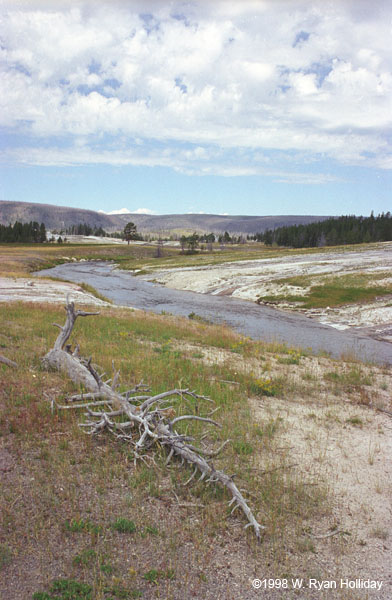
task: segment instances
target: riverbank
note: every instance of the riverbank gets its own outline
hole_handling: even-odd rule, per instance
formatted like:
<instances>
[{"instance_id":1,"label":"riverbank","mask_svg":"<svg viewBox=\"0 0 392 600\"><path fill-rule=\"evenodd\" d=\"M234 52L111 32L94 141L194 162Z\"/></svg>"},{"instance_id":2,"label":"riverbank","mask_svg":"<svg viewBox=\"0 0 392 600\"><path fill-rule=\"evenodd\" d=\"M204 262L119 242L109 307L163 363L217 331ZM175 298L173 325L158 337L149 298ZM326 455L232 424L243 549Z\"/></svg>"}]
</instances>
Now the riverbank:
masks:
<instances>
[{"instance_id":1,"label":"riverbank","mask_svg":"<svg viewBox=\"0 0 392 600\"><path fill-rule=\"evenodd\" d=\"M0 277L0 303L9 302L49 303L64 304L68 294L75 303L83 305L102 306L111 306L111 303L100 298L95 294L85 290L79 285L73 283L34 278L12 278Z\"/></svg>"},{"instance_id":2,"label":"riverbank","mask_svg":"<svg viewBox=\"0 0 392 600\"><path fill-rule=\"evenodd\" d=\"M291 255L215 265L176 268L172 269L154 269L149 275L139 275L146 280L157 282L170 288L220 296L228 296L274 306L283 310L299 312L322 323L340 330L350 329L386 341L392 341L392 241L368 247L362 246L358 250L326 249L319 253ZM351 302L343 300L348 289L353 291ZM319 293L317 298L313 292L316 288Z\"/></svg>"},{"instance_id":3,"label":"riverbank","mask_svg":"<svg viewBox=\"0 0 392 600\"><path fill-rule=\"evenodd\" d=\"M327 353L336 358L349 357L378 364L392 364L392 344L349 332L343 333L299 314L253 303L224 295L199 294L194 292L172 289L134 276L129 272L119 269L113 264L99 261L85 262L63 264L39 272L39 276L50 276L69 281L85 283L95 289L118 305L128 306L163 314L171 314L204 319L218 324L225 323L240 333L253 339L281 343L300 348L313 354Z\"/></svg>"}]
</instances>

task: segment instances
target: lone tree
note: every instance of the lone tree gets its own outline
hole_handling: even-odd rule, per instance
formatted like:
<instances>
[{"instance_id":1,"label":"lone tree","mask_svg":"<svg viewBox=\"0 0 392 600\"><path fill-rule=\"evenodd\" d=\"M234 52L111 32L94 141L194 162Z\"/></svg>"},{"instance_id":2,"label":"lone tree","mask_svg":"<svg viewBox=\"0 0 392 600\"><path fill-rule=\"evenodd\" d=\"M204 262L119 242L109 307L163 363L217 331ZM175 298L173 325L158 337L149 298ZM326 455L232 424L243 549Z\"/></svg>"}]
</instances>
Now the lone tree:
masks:
<instances>
[{"instance_id":1,"label":"lone tree","mask_svg":"<svg viewBox=\"0 0 392 600\"><path fill-rule=\"evenodd\" d=\"M125 227L123 232L124 238L128 243L132 240L138 239L137 229L136 225L132 222L128 222Z\"/></svg>"}]
</instances>

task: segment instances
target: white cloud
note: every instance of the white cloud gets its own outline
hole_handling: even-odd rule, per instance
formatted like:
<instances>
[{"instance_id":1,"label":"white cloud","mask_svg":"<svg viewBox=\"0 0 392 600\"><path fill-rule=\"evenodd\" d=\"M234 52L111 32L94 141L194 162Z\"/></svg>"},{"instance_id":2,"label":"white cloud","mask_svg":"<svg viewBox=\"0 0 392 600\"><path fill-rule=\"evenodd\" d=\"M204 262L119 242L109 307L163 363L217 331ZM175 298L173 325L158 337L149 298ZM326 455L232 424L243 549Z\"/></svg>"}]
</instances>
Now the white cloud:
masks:
<instances>
[{"instance_id":1,"label":"white cloud","mask_svg":"<svg viewBox=\"0 0 392 600\"><path fill-rule=\"evenodd\" d=\"M331 158L341 163L386 168L391 166L390 131L392 124L390 101L392 92L391 5L382 0L372 9L364 2L349 0L334 3L282 0L196 2L112 1L21 0L17 3L2 0L3 18L0 123L9 133L26 137L26 147L15 145L3 154L6 160L34 164L139 164L168 166L186 173L242 175L264 173L296 179L284 166L292 161L292 154ZM280 163L267 166L269 155L280 151ZM311 177L298 173L299 180Z\"/></svg>"},{"instance_id":2,"label":"white cloud","mask_svg":"<svg viewBox=\"0 0 392 600\"><path fill-rule=\"evenodd\" d=\"M132 212L132 213L137 214L143 214L152 215L156 214L155 212L147 208L139 208L133 211Z\"/></svg>"},{"instance_id":3,"label":"white cloud","mask_svg":"<svg viewBox=\"0 0 392 600\"><path fill-rule=\"evenodd\" d=\"M116 209L105 214L111 215L122 214L128 214L132 212L126 208L121 208L123 209Z\"/></svg>"}]
</instances>

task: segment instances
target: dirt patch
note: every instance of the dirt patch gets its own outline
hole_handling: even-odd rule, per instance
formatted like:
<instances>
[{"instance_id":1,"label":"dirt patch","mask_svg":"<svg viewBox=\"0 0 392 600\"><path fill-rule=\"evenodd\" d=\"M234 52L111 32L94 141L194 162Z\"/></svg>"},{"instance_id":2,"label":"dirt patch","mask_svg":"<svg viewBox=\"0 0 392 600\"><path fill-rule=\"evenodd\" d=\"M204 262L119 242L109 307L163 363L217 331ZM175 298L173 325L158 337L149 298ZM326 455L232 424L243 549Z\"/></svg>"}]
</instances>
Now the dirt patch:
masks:
<instances>
[{"instance_id":1,"label":"dirt patch","mask_svg":"<svg viewBox=\"0 0 392 600\"><path fill-rule=\"evenodd\" d=\"M331 515L316 522L309 522L308 531L304 531L302 543L311 549L314 574L318 571L329 573L329 578L338 580L342 577L379 580L384 582L382 590L376 594L377 600L390 600L392 593L392 567L390 561L392 527L391 482L392 469L390 459L392 448L392 433L391 420L380 414L370 413L368 409L332 399L326 395L315 402L304 406L301 401L285 402L253 401L255 420L262 421L268 418L281 418L286 426L286 431L282 438L290 448L290 456L310 483L321 482L327 487L331 504ZM302 567L298 561L299 572Z\"/></svg>"}]
</instances>

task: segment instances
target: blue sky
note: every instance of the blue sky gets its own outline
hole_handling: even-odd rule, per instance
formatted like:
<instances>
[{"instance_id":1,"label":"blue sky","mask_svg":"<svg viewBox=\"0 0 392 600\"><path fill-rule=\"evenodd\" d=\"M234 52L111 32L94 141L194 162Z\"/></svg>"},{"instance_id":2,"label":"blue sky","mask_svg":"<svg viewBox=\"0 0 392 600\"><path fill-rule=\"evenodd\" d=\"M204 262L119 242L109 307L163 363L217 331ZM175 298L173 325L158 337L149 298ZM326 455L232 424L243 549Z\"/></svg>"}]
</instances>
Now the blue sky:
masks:
<instances>
[{"instance_id":1,"label":"blue sky","mask_svg":"<svg viewBox=\"0 0 392 600\"><path fill-rule=\"evenodd\" d=\"M101 0L0 0L1 16L0 199L49 203L108 211L125 208L133 212L170 213L193 212L260 215L287 214L367 214L392 210L391 141L392 119L392 6L388 1L342 0L331 2L300 0L263 0L178 2Z\"/></svg>"}]
</instances>

